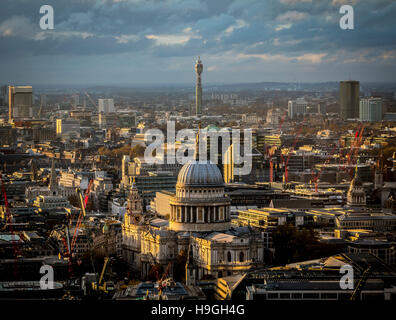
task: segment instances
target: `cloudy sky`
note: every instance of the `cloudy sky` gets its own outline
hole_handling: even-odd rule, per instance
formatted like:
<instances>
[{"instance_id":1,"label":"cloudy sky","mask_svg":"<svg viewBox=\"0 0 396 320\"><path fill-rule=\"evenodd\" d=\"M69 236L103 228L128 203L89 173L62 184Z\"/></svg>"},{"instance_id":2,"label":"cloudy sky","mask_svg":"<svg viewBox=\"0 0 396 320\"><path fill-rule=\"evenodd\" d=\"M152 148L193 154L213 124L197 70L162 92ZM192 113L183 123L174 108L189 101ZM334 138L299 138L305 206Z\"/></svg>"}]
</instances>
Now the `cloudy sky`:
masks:
<instances>
[{"instance_id":1,"label":"cloudy sky","mask_svg":"<svg viewBox=\"0 0 396 320\"><path fill-rule=\"evenodd\" d=\"M391 0L54 0L2 0L0 14L0 83L29 84L117 84L122 85L170 83L194 83L193 67L196 56L200 55L204 65L203 81L209 83L255 82L267 81L304 82L336 81L349 78L364 81L396 81L396 1ZM353 4L356 24L354 30L341 30L339 23L341 16L339 10L342 4ZM43 31L39 26L40 15L39 10L42 4L52 5L55 13L55 29Z\"/></svg>"}]
</instances>

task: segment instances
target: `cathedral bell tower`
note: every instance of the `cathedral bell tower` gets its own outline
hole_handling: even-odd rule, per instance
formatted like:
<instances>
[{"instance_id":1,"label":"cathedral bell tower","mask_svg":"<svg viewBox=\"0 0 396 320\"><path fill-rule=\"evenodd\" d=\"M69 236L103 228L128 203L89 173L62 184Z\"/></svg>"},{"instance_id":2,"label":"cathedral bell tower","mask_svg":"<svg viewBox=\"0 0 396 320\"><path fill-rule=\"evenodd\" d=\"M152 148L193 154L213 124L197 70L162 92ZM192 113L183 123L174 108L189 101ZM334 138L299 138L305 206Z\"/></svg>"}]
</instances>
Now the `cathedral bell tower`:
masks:
<instances>
[{"instance_id":1,"label":"cathedral bell tower","mask_svg":"<svg viewBox=\"0 0 396 320\"><path fill-rule=\"evenodd\" d=\"M347 193L347 205L350 207L365 206L366 204L366 195L363 187L363 183L362 182L358 176L357 170L357 166L356 165L355 174L355 175L351 182L350 187Z\"/></svg>"},{"instance_id":2,"label":"cathedral bell tower","mask_svg":"<svg viewBox=\"0 0 396 320\"><path fill-rule=\"evenodd\" d=\"M134 178L128 195L127 202L127 216L131 219L136 221L132 221L130 222L136 223L140 221L142 216L143 210L142 198L141 197L138 191L138 189Z\"/></svg>"}]
</instances>

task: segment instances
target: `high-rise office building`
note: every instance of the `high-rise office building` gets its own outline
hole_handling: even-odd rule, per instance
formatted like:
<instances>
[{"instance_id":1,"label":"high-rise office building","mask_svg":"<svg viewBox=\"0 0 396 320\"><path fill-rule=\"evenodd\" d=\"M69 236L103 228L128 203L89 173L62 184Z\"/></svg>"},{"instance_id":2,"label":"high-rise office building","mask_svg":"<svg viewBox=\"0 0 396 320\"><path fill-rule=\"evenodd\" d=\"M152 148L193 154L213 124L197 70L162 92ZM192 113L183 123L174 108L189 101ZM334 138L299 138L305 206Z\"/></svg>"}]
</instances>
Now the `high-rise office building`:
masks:
<instances>
[{"instance_id":1,"label":"high-rise office building","mask_svg":"<svg viewBox=\"0 0 396 320\"><path fill-rule=\"evenodd\" d=\"M27 119L32 118L33 114L32 106L33 102L33 95L31 86L8 86L8 95L9 117L9 121Z\"/></svg>"},{"instance_id":2,"label":"high-rise office building","mask_svg":"<svg viewBox=\"0 0 396 320\"><path fill-rule=\"evenodd\" d=\"M56 135L59 136L68 136L79 137L80 135L80 122L79 120L67 119L56 119Z\"/></svg>"},{"instance_id":3,"label":"high-rise office building","mask_svg":"<svg viewBox=\"0 0 396 320\"><path fill-rule=\"evenodd\" d=\"M74 94L72 98L73 98L72 103L74 108L77 108L75 107L79 106L80 102L80 98L78 94Z\"/></svg>"},{"instance_id":4,"label":"high-rise office building","mask_svg":"<svg viewBox=\"0 0 396 320\"><path fill-rule=\"evenodd\" d=\"M359 120L362 121L367 121L372 122L381 121L382 119L382 99L380 98L366 98L360 100L359 113Z\"/></svg>"},{"instance_id":5,"label":"high-rise office building","mask_svg":"<svg viewBox=\"0 0 396 320\"><path fill-rule=\"evenodd\" d=\"M196 115L198 116L202 115L202 89L201 76L203 69L203 65L200 59L200 57L199 56L195 66L196 76L197 74L196 83Z\"/></svg>"},{"instance_id":6,"label":"high-rise office building","mask_svg":"<svg viewBox=\"0 0 396 320\"><path fill-rule=\"evenodd\" d=\"M99 115L98 120L99 128L103 129L104 128L108 128L119 127L119 114L115 113L116 112L108 113L100 112Z\"/></svg>"},{"instance_id":7,"label":"high-rise office building","mask_svg":"<svg viewBox=\"0 0 396 320\"><path fill-rule=\"evenodd\" d=\"M358 118L359 114L359 103L360 85L359 81L340 81L340 117L345 120L346 119Z\"/></svg>"},{"instance_id":8,"label":"high-rise office building","mask_svg":"<svg viewBox=\"0 0 396 320\"><path fill-rule=\"evenodd\" d=\"M4 85L0 87L0 106L6 106L7 104L8 99L7 98L8 89L6 85Z\"/></svg>"},{"instance_id":9,"label":"high-rise office building","mask_svg":"<svg viewBox=\"0 0 396 320\"><path fill-rule=\"evenodd\" d=\"M98 109L99 113L103 112L104 113L110 113L115 112L114 104L114 100L112 99L98 99Z\"/></svg>"},{"instance_id":10,"label":"high-rise office building","mask_svg":"<svg viewBox=\"0 0 396 320\"><path fill-rule=\"evenodd\" d=\"M47 106L47 95L45 94L41 94L40 97L40 105L42 108L46 108Z\"/></svg>"},{"instance_id":11,"label":"high-rise office building","mask_svg":"<svg viewBox=\"0 0 396 320\"><path fill-rule=\"evenodd\" d=\"M290 100L288 103L288 115L290 119L293 119L299 116L303 115L307 113L307 107L308 105L306 100L302 98L299 98L295 100Z\"/></svg>"},{"instance_id":12,"label":"high-rise office building","mask_svg":"<svg viewBox=\"0 0 396 320\"><path fill-rule=\"evenodd\" d=\"M326 103L324 102L319 102L317 106L317 112L318 114L322 114L325 115L327 111L326 107Z\"/></svg>"}]
</instances>

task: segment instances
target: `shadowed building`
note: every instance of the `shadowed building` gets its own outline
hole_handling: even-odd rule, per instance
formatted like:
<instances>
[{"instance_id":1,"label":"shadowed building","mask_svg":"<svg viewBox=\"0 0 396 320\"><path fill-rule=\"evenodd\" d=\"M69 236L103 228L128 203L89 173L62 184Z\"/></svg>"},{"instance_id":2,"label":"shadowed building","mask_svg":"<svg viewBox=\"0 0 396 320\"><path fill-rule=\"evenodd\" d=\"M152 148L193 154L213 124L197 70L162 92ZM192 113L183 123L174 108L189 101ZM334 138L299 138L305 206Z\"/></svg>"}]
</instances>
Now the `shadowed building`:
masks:
<instances>
[{"instance_id":1,"label":"shadowed building","mask_svg":"<svg viewBox=\"0 0 396 320\"><path fill-rule=\"evenodd\" d=\"M343 120L354 118L359 118L359 101L360 85L359 81L340 81L340 116Z\"/></svg>"},{"instance_id":2,"label":"shadowed building","mask_svg":"<svg viewBox=\"0 0 396 320\"><path fill-rule=\"evenodd\" d=\"M15 120L19 120L32 118L33 114L32 105L33 101L32 86L8 86L9 93L8 91L9 115L9 123Z\"/></svg>"}]
</instances>

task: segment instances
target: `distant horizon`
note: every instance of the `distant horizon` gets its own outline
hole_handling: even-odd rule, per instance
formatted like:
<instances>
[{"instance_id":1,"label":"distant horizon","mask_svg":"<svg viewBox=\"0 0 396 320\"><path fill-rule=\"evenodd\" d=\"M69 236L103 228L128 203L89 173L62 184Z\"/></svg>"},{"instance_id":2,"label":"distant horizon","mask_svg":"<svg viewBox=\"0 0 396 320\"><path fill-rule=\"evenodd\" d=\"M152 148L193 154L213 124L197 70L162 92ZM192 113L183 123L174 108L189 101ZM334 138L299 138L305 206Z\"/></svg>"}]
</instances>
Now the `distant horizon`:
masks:
<instances>
[{"instance_id":1,"label":"distant horizon","mask_svg":"<svg viewBox=\"0 0 396 320\"><path fill-rule=\"evenodd\" d=\"M31 84L34 95L47 94L79 94L84 95L84 91L94 94L104 94L108 97L112 94L129 94L133 93L140 94L146 94L151 92L157 94L180 94L193 95L195 92L195 83L186 84L182 83L178 84L173 84L112 84L104 85L84 84L80 85L76 84L53 84L49 85L41 84ZM215 93L229 93L268 92L277 91L284 92L311 92L333 93L339 91L339 81L330 81L328 82L305 83L275 82L228 83L219 83L203 84L203 92L205 95ZM360 93L367 93L384 92L396 94L396 82L360 82ZM13 84L17 86L20 84Z\"/></svg>"},{"instance_id":2,"label":"distant horizon","mask_svg":"<svg viewBox=\"0 0 396 320\"><path fill-rule=\"evenodd\" d=\"M179 82L137 83L62 83L55 84L37 83L6 83L4 82L0 85L11 85L20 86L29 85L39 87L57 88L58 87L67 87L71 88L76 87L80 88L101 87L131 88L138 88L142 87L147 88L154 87L152 88L161 87L191 87L195 88L195 82ZM283 85L287 84L296 85L309 85L332 84L338 84L342 81L359 81L361 84L396 85L396 81L363 81L356 79L345 79L341 80L336 80L322 81L310 82L288 81L269 81L235 82L203 82L203 90L206 87L221 86L251 85L266 84L271 84L275 85L278 84Z\"/></svg>"}]
</instances>

